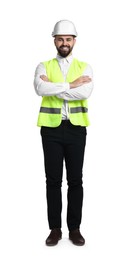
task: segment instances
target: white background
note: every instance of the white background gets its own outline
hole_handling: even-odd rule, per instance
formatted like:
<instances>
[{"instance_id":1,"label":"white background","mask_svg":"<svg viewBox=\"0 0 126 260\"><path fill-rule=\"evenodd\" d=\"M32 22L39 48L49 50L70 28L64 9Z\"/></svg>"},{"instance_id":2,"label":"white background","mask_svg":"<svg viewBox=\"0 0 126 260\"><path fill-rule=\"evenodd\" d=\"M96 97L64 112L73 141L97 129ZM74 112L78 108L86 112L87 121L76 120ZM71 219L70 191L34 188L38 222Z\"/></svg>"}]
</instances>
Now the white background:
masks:
<instances>
[{"instance_id":1,"label":"white background","mask_svg":"<svg viewBox=\"0 0 126 260\"><path fill-rule=\"evenodd\" d=\"M93 259L101 260L112 259L126 259L125 243L126 239L126 221L125 200L126 196L125 181L126 168L125 163L126 144L125 103L125 91L126 85L125 72L126 50L125 30L126 19L124 1L81 0L75 1L60 1L56 0L50 1L34 0L11 1L3 0L0 5L0 103L0 169L0 248L1 259L26 260L38 260L49 257L53 259L68 258L76 259L81 257L86 260ZM94 74L94 90L89 100L89 112L91 125L88 129L88 134L84 170L84 184L85 194L81 230L86 240L86 246L78 248L69 242L66 221L66 178L64 169L63 194L63 240L55 247L51 248L45 247L45 240L49 232L46 214L45 179L42 148L39 130L36 125L41 98L36 95L33 86L34 71L39 62L55 57L56 52L51 35L54 24L60 19L69 19L75 23L78 33L77 42L73 52L74 56L79 59L87 62L92 66Z\"/></svg>"}]
</instances>

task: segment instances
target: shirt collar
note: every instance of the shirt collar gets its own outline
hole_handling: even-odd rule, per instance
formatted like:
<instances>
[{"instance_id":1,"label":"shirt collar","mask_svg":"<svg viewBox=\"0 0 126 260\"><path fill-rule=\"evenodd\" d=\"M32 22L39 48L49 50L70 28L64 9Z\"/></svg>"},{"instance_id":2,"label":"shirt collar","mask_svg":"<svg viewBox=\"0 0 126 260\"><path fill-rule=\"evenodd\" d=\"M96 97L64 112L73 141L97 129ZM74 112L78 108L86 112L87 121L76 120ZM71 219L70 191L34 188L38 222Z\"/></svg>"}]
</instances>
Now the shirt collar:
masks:
<instances>
[{"instance_id":1,"label":"shirt collar","mask_svg":"<svg viewBox=\"0 0 126 260\"><path fill-rule=\"evenodd\" d=\"M60 62L64 62L64 60L68 62L69 63L71 63L73 59L73 55L72 54L66 57L67 58L62 57L58 54L57 54L56 58L60 64Z\"/></svg>"}]
</instances>

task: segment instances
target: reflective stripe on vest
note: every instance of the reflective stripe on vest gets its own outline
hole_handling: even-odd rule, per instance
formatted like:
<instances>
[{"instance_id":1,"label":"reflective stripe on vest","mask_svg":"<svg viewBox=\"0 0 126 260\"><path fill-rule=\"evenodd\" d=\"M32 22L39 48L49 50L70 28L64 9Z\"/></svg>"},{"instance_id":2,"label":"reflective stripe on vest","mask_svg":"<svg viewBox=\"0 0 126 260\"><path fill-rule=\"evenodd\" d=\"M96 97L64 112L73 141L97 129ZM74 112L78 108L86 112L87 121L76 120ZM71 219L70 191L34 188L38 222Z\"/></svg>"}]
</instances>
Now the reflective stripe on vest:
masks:
<instances>
[{"instance_id":1,"label":"reflective stripe on vest","mask_svg":"<svg viewBox=\"0 0 126 260\"><path fill-rule=\"evenodd\" d=\"M87 113L88 112L88 108L84 107L73 107L75 108L70 108L70 113L81 113L79 112L83 113Z\"/></svg>"},{"instance_id":2,"label":"reflective stripe on vest","mask_svg":"<svg viewBox=\"0 0 126 260\"><path fill-rule=\"evenodd\" d=\"M44 107L40 107L40 112L44 113L55 114L60 114L61 113L61 109L57 108L52 108ZM84 107L73 107L75 108L70 108L70 113L81 113L79 112L83 113L87 113L88 112L88 108Z\"/></svg>"},{"instance_id":3,"label":"reflective stripe on vest","mask_svg":"<svg viewBox=\"0 0 126 260\"><path fill-rule=\"evenodd\" d=\"M60 114L61 113L61 109L57 108L52 108L44 107L40 107L40 112L44 113L53 114Z\"/></svg>"}]
</instances>

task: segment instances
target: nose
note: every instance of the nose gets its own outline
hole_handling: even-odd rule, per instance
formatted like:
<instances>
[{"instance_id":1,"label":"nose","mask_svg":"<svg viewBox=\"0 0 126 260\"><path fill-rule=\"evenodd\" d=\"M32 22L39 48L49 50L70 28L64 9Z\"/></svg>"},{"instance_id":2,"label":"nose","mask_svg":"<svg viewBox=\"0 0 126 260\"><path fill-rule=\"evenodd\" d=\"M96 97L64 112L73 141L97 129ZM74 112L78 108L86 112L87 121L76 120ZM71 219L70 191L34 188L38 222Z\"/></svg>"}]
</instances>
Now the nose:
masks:
<instances>
[{"instance_id":1,"label":"nose","mask_svg":"<svg viewBox=\"0 0 126 260\"><path fill-rule=\"evenodd\" d=\"M67 45L67 40L65 38L63 41L63 45Z\"/></svg>"}]
</instances>

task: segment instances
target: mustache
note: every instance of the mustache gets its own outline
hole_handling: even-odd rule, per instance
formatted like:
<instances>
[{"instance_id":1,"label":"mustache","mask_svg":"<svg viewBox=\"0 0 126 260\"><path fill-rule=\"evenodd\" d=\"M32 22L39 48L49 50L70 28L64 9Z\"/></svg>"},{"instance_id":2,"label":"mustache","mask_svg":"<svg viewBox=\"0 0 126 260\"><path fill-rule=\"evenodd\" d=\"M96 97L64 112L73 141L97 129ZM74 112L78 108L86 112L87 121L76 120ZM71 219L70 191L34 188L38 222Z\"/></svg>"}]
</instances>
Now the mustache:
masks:
<instances>
[{"instance_id":1,"label":"mustache","mask_svg":"<svg viewBox=\"0 0 126 260\"><path fill-rule=\"evenodd\" d=\"M63 45L59 47L61 48L65 47L70 48L70 46Z\"/></svg>"}]
</instances>

